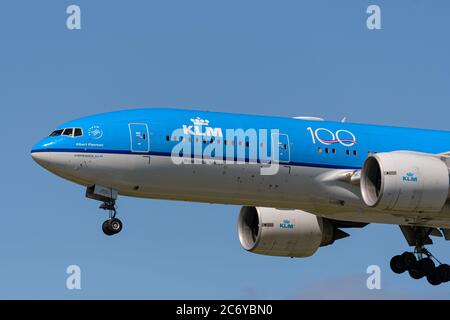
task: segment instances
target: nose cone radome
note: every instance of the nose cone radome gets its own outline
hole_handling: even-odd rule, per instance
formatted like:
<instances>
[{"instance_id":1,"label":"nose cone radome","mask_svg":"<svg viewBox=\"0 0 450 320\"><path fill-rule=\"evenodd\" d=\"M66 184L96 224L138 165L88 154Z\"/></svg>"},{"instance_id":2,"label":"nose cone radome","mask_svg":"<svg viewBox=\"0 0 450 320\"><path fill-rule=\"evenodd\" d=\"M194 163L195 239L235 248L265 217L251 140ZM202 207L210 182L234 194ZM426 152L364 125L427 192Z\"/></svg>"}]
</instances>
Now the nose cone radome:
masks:
<instances>
[{"instance_id":1,"label":"nose cone radome","mask_svg":"<svg viewBox=\"0 0 450 320\"><path fill-rule=\"evenodd\" d=\"M31 151L31 156L33 160L41 166L47 169L51 168L52 160L52 154L49 149L48 151L49 143L44 140L43 140L34 145Z\"/></svg>"},{"instance_id":2,"label":"nose cone radome","mask_svg":"<svg viewBox=\"0 0 450 320\"><path fill-rule=\"evenodd\" d=\"M35 162L39 164L41 166L47 169L49 169L51 165L51 154L50 152L36 151L37 152L32 151L31 154L31 156Z\"/></svg>"}]
</instances>

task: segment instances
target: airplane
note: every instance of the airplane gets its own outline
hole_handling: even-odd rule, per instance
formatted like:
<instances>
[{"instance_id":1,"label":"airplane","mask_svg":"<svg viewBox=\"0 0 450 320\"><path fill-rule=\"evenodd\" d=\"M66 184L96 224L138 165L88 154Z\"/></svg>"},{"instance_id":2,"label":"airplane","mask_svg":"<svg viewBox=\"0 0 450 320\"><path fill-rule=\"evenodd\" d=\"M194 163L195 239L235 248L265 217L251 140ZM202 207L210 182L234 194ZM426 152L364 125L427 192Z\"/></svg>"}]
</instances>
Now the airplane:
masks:
<instances>
[{"instance_id":1,"label":"airplane","mask_svg":"<svg viewBox=\"0 0 450 320\"><path fill-rule=\"evenodd\" d=\"M264 255L288 257L310 257L321 247L350 236L343 228L362 228L371 223L397 224L411 249L393 257L390 262L392 271L399 274L407 272L414 279L426 278L430 284L437 285L450 281L450 265L439 262L425 246L433 243L431 237L442 237L450 241L450 194L449 181L450 159L450 131L442 131L327 121L314 117L278 117L164 108L148 108L123 110L88 116L62 124L31 148L31 156L38 164L52 173L86 188L86 197L101 202L100 208L108 212L108 218L102 225L103 232L109 236L119 233L124 225L117 217L117 195L135 197L241 205L237 226L240 244L246 251Z\"/></svg>"}]
</instances>

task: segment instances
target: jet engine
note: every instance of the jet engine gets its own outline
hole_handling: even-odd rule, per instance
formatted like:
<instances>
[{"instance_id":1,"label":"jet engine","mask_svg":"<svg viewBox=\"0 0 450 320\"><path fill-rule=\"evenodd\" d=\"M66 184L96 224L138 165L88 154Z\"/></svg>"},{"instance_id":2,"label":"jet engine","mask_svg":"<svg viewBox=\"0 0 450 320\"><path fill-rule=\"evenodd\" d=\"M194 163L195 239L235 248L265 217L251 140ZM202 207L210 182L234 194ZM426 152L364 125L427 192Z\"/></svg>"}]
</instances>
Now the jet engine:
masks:
<instances>
[{"instance_id":1,"label":"jet engine","mask_svg":"<svg viewBox=\"0 0 450 320\"><path fill-rule=\"evenodd\" d=\"M331 220L319 217L304 211L298 210L286 210L261 207L245 206L241 208L238 223L238 234L241 245L245 250L263 255L297 257L307 257L313 255L319 247L332 244L335 240L350 236L336 227Z\"/></svg>"},{"instance_id":2,"label":"jet engine","mask_svg":"<svg viewBox=\"0 0 450 320\"><path fill-rule=\"evenodd\" d=\"M441 211L449 196L449 170L446 163L439 158L432 155L402 152L377 153L367 158L362 169L360 185L363 201L367 206L383 210L403 211L414 212L437 212Z\"/></svg>"}]
</instances>

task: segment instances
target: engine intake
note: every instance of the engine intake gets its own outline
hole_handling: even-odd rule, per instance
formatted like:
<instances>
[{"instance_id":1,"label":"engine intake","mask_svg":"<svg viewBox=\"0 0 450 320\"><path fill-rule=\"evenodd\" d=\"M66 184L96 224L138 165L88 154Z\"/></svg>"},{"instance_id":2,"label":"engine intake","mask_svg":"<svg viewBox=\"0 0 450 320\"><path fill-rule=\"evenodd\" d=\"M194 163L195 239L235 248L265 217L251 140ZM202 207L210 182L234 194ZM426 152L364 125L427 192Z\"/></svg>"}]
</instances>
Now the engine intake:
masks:
<instances>
[{"instance_id":1,"label":"engine intake","mask_svg":"<svg viewBox=\"0 0 450 320\"><path fill-rule=\"evenodd\" d=\"M385 210L417 212L437 212L441 211L449 196L449 172L446 163L431 155L402 152L391 152L375 154L367 158L362 169L360 186L363 200L367 206Z\"/></svg>"}]
</instances>

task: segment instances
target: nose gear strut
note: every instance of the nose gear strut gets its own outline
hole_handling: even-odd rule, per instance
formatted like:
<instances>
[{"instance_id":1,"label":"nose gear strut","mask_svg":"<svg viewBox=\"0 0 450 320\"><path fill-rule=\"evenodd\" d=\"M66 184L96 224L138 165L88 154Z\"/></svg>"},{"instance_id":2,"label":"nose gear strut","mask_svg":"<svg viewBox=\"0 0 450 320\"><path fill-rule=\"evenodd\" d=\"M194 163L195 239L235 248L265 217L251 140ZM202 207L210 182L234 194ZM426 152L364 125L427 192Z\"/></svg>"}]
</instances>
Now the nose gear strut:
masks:
<instances>
[{"instance_id":1,"label":"nose gear strut","mask_svg":"<svg viewBox=\"0 0 450 320\"><path fill-rule=\"evenodd\" d=\"M86 197L96 200L103 201L99 208L103 210L108 211L109 217L102 225L102 229L105 234L109 236L115 235L121 231L123 227L123 223L116 217L117 211L116 201L118 193L116 190L98 185L96 185L87 188L86 193Z\"/></svg>"},{"instance_id":2,"label":"nose gear strut","mask_svg":"<svg viewBox=\"0 0 450 320\"><path fill-rule=\"evenodd\" d=\"M100 206L99 208L105 210L109 211L109 219L105 221L102 225L102 229L105 234L109 236L119 233L122 230L123 226L122 222L117 217L116 219L117 211L117 207L115 203L115 200L111 199L111 200L103 202Z\"/></svg>"}]
</instances>

